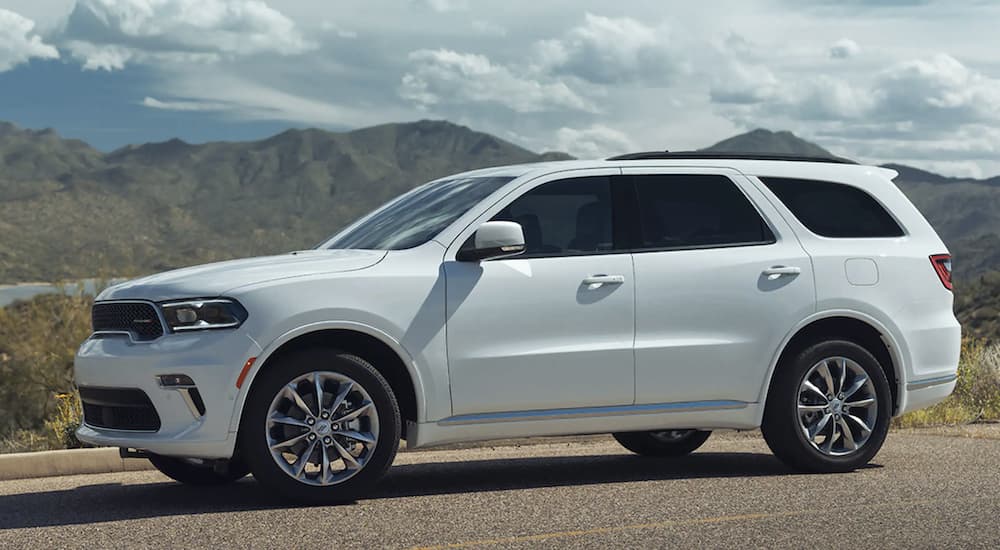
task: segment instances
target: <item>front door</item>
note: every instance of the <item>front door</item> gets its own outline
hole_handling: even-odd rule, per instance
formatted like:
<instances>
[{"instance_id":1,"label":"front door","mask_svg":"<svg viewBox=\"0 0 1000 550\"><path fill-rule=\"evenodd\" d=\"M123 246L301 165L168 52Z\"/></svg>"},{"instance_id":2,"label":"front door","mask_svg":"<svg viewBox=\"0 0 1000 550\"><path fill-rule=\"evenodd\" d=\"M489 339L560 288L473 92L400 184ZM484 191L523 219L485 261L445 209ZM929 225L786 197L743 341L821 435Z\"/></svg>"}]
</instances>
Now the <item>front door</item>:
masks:
<instances>
[{"instance_id":1,"label":"front door","mask_svg":"<svg viewBox=\"0 0 1000 550\"><path fill-rule=\"evenodd\" d=\"M493 219L519 222L524 232L527 250L523 256L480 262L447 261L444 266L447 283L447 339L454 415L532 411L633 404L634 394L634 286L632 256L626 251L619 251L614 230L611 179L607 175L557 180L541 184L513 199Z\"/></svg>"}]
</instances>

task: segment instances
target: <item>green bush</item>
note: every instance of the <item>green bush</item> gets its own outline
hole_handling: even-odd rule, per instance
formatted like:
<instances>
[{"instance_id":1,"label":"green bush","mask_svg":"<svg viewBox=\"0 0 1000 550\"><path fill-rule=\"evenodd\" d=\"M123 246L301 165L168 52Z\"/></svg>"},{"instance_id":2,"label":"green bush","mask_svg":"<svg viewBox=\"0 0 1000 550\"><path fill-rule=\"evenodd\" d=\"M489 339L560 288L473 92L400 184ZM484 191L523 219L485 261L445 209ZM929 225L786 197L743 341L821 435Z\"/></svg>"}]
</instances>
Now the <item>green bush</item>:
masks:
<instances>
[{"instance_id":1,"label":"green bush","mask_svg":"<svg viewBox=\"0 0 1000 550\"><path fill-rule=\"evenodd\" d=\"M915 427L963 424L979 421L991 421L1000 420L1000 345L986 345L978 341L964 341L963 345L955 392L945 400L930 408L912 412L896 419L894 424L899 427Z\"/></svg>"},{"instance_id":2,"label":"green bush","mask_svg":"<svg viewBox=\"0 0 1000 550\"><path fill-rule=\"evenodd\" d=\"M76 348L89 336L91 298L80 289L74 293L41 295L0 308L0 450L7 452L38 450L79 445L70 430L79 423L79 406L74 387L72 368Z\"/></svg>"}]
</instances>

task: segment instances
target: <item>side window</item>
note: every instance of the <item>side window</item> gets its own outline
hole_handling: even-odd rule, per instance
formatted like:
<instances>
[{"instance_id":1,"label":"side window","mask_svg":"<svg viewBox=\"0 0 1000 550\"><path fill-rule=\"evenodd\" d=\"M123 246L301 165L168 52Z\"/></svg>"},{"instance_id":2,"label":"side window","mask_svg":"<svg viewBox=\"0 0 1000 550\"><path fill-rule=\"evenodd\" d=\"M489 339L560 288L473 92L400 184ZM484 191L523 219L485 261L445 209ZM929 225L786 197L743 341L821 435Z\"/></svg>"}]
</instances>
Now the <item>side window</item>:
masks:
<instances>
[{"instance_id":1,"label":"side window","mask_svg":"<svg viewBox=\"0 0 1000 550\"><path fill-rule=\"evenodd\" d=\"M785 205L802 224L815 234L826 237L849 238L900 237L905 232L886 210L868 193L853 186L825 181L767 177L760 179Z\"/></svg>"},{"instance_id":2,"label":"side window","mask_svg":"<svg viewBox=\"0 0 1000 550\"><path fill-rule=\"evenodd\" d=\"M774 235L746 197L729 178L719 175L633 175L639 213L641 248L687 248L765 244L775 242Z\"/></svg>"},{"instance_id":3,"label":"side window","mask_svg":"<svg viewBox=\"0 0 1000 550\"><path fill-rule=\"evenodd\" d=\"M611 183L609 177L584 177L556 181L540 185L515 200L495 216L494 220L517 222L522 226L525 238L526 250L525 255L569 255L610 251L614 249L612 214Z\"/></svg>"}]
</instances>

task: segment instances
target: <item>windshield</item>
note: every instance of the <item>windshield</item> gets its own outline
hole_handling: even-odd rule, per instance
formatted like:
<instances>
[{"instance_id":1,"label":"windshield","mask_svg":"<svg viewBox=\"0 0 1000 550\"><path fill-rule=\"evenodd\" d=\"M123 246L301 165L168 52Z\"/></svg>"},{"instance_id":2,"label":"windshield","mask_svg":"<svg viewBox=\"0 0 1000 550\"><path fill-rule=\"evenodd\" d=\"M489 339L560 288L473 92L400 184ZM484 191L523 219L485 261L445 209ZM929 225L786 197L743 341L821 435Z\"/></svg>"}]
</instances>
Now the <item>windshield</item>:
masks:
<instances>
[{"instance_id":1,"label":"windshield","mask_svg":"<svg viewBox=\"0 0 1000 550\"><path fill-rule=\"evenodd\" d=\"M397 198L378 209L368 217L327 243L325 247L331 249L401 250L414 247L425 243L447 227L473 206L513 179L512 177L471 177L442 180L421 186Z\"/></svg>"}]
</instances>

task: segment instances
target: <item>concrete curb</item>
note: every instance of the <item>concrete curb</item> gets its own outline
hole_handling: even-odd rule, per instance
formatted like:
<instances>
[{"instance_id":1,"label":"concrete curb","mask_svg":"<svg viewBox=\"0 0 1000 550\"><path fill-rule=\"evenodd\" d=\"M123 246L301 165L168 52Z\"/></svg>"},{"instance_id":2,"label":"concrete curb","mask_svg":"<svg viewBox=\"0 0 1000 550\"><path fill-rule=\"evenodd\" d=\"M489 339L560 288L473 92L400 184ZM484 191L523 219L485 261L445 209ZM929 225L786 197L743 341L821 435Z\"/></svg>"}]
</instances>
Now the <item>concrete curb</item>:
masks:
<instances>
[{"instance_id":1,"label":"concrete curb","mask_svg":"<svg viewBox=\"0 0 1000 550\"><path fill-rule=\"evenodd\" d=\"M118 448L93 448L85 449L62 450L8 454L0 454L0 481L19 479L72 475L149 470L154 468L146 459L121 459Z\"/></svg>"},{"instance_id":2,"label":"concrete curb","mask_svg":"<svg viewBox=\"0 0 1000 550\"><path fill-rule=\"evenodd\" d=\"M89 448L81 449L45 451L25 453L0 454L0 481L34 478L133 471L151 470L155 468L146 459L121 459L118 448ZM538 445L557 442L562 443L582 442L610 438L606 436L544 437L500 440L447 445L428 448L427 451L455 450L488 447ZM399 453L420 453L425 449L407 449L404 441L400 446Z\"/></svg>"}]
</instances>

